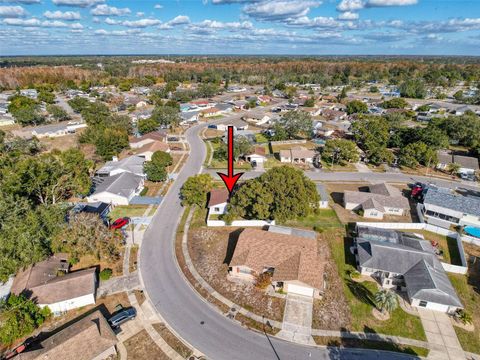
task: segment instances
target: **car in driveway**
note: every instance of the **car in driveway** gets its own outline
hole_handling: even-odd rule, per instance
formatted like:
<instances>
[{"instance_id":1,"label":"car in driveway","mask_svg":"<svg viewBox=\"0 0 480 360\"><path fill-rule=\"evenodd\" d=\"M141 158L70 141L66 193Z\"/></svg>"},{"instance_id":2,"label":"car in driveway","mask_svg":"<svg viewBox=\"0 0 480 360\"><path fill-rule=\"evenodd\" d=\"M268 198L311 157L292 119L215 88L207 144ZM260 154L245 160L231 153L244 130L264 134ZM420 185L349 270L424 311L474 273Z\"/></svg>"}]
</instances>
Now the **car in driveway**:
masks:
<instances>
[{"instance_id":1,"label":"car in driveway","mask_svg":"<svg viewBox=\"0 0 480 360\"><path fill-rule=\"evenodd\" d=\"M117 328L122 324L126 322L135 318L136 316L136 312L135 308L131 307L129 307L121 310L111 317L108 321L108 322L113 329Z\"/></svg>"},{"instance_id":2,"label":"car in driveway","mask_svg":"<svg viewBox=\"0 0 480 360\"><path fill-rule=\"evenodd\" d=\"M128 217L117 218L110 226L110 229L120 229L129 224L130 220Z\"/></svg>"}]
</instances>

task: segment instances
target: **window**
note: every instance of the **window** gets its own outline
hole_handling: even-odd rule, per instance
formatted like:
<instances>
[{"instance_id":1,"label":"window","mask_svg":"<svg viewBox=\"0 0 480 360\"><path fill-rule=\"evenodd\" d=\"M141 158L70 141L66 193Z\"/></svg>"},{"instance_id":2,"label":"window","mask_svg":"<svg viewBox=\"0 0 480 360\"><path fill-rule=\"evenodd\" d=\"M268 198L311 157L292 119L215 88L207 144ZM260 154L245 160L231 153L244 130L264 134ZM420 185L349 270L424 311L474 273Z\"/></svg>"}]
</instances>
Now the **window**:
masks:
<instances>
[{"instance_id":1,"label":"window","mask_svg":"<svg viewBox=\"0 0 480 360\"><path fill-rule=\"evenodd\" d=\"M426 307L428 303L429 302L424 301L420 301L419 304L420 307Z\"/></svg>"},{"instance_id":2,"label":"window","mask_svg":"<svg viewBox=\"0 0 480 360\"><path fill-rule=\"evenodd\" d=\"M429 216L437 218L454 223L459 223L459 219L451 216L436 212L429 210L427 210L426 213Z\"/></svg>"},{"instance_id":3,"label":"window","mask_svg":"<svg viewBox=\"0 0 480 360\"><path fill-rule=\"evenodd\" d=\"M237 268L238 272L245 274L251 275L249 274L251 274L251 270L246 268Z\"/></svg>"},{"instance_id":4,"label":"window","mask_svg":"<svg viewBox=\"0 0 480 360\"><path fill-rule=\"evenodd\" d=\"M218 207L214 207L214 211L217 212L221 211L220 210L220 208Z\"/></svg>"}]
</instances>

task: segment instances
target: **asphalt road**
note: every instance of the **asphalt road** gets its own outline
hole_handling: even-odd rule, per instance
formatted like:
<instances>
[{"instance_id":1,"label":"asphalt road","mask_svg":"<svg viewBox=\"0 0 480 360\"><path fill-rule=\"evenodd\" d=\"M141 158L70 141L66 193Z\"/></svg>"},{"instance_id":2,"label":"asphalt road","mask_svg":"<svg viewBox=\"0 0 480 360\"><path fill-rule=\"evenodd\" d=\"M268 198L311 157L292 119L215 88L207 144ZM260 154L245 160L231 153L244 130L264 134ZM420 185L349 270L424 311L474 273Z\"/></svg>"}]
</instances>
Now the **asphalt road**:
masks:
<instances>
[{"instance_id":1,"label":"asphalt road","mask_svg":"<svg viewBox=\"0 0 480 360\"><path fill-rule=\"evenodd\" d=\"M191 148L190 156L154 216L151 223L144 236L141 249L139 268L145 288L156 309L164 318L184 339L203 353L210 359L248 360L279 359L285 360L314 359L410 359L414 357L372 350L350 350L324 349L294 344L267 336L244 328L215 311L212 306L199 297L185 281L176 263L174 252L174 242L177 226L182 213L179 197L180 187L188 177L199 172L206 154L205 146L198 134L206 124L200 124L187 130L186 136Z\"/></svg>"}]
</instances>

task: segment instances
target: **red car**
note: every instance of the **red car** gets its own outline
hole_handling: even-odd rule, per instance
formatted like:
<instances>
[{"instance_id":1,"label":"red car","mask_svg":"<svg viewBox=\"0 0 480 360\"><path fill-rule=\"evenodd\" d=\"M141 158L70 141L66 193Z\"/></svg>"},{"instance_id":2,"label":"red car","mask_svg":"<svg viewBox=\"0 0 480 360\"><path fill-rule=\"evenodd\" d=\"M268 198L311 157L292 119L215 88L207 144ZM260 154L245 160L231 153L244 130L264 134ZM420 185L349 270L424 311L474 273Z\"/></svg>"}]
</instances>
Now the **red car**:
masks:
<instances>
[{"instance_id":1,"label":"red car","mask_svg":"<svg viewBox=\"0 0 480 360\"><path fill-rule=\"evenodd\" d=\"M122 217L124 218L119 218L114 221L110 226L110 229L120 229L129 224L130 219L127 217Z\"/></svg>"}]
</instances>

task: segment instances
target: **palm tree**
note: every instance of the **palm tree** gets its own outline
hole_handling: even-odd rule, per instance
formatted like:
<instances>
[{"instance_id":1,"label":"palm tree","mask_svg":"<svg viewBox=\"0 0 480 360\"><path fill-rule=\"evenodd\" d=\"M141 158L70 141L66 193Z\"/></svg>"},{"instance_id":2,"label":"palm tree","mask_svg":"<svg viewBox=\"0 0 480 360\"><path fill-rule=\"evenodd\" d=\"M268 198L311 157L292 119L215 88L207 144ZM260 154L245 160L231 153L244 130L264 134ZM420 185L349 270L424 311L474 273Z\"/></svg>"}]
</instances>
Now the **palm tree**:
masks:
<instances>
[{"instance_id":1,"label":"palm tree","mask_svg":"<svg viewBox=\"0 0 480 360\"><path fill-rule=\"evenodd\" d=\"M398 305L396 294L392 291L383 289L379 291L375 294L374 299L378 309L382 311L382 313L386 312L390 313L396 309Z\"/></svg>"},{"instance_id":2,"label":"palm tree","mask_svg":"<svg viewBox=\"0 0 480 360\"><path fill-rule=\"evenodd\" d=\"M456 163L449 163L447 167L448 171L453 175L456 175L460 169L460 164Z\"/></svg>"}]
</instances>

